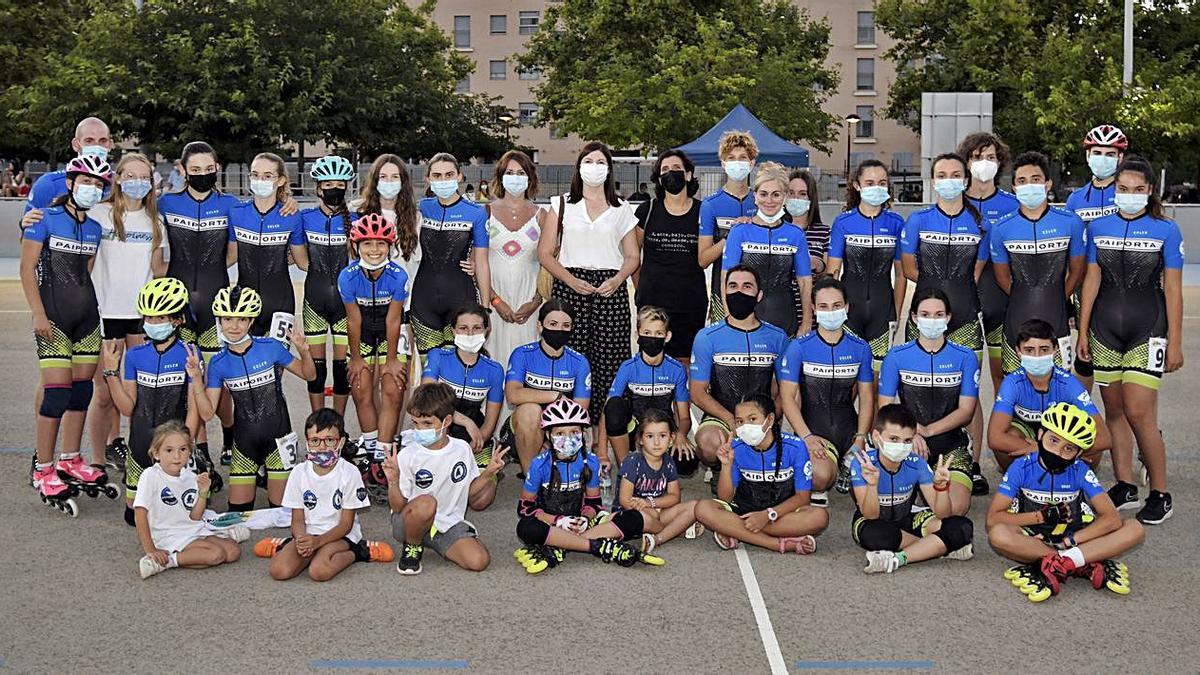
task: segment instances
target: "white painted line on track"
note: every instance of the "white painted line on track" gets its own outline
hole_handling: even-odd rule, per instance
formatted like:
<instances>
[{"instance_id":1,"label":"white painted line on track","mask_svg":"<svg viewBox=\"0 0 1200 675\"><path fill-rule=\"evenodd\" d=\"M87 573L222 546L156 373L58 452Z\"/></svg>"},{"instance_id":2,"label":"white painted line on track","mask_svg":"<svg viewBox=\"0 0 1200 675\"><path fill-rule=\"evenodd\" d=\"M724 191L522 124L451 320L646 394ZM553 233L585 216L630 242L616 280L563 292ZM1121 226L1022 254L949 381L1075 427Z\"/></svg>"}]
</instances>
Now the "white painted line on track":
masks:
<instances>
[{"instance_id":1,"label":"white painted line on track","mask_svg":"<svg viewBox=\"0 0 1200 675\"><path fill-rule=\"evenodd\" d=\"M758 583L747 553L744 548L740 547L734 552L742 578L755 618L759 632L770 666L773 675L783 675L788 672Z\"/></svg>"}]
</instances>

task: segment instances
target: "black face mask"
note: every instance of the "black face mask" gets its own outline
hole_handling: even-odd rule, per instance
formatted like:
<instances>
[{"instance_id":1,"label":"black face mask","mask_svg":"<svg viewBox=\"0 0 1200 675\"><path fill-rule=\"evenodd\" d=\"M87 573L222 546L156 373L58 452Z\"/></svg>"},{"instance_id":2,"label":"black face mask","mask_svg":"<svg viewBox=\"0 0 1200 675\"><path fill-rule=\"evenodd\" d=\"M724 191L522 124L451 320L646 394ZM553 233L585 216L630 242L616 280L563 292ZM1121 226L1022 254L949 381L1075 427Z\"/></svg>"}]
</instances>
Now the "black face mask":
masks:
<instances>
[{"instance_id":1,"label":"black face mask","mask_svg":"<svg viewBox=\"0 0 1200 675\"><path fill-rule=\"evenodd\" d=\"M330 208L335 210L341 207L344 201L346 189L342 188L322 188L320 197L323 203Z\"/></svg>"},{"instance_id":2,"label":"black face mask","mask_svg":"<svg viewBox=\"0 0 1200 675\"><path fill-rule=\"evenodd\" d=\"M654 358L660 355L664 350L666 338L662 337L646 336L639 336L637 342L640 349L646 356Z\"/></svg>"},{"instance_id":3,"label":"black face mask","mask_svg":"<svg viewBox=\"0 0 1200 675\"><path fill-rule=\"evenodd\" d=\"M687 184L684 171L675 170L660 174L659 182L664 191L670 194L677 194L684 190Z\"/></svg>"},{"instance_id":4,"label":"black face mask","mask_svg":"<svg viewBox=\"0 0 1200 675\"><path fill-rule=\"evenodd\" d=\"M542 334L542 338L549 347L554 350L558 350L562 348L568 343L572 331L553 329L543 329Z\"/></svg>"},{"instance_id":5,"label":"black face mask","mask_svg":"<svg viewBox=\"0 0 1200 675\"><path fill-rule=\"evenodd\" d=\"M743 320L749 317L753 313L758 301L757 297L741 292L727 293L725 297L729 315L738 320Z\"/></svg>"},{"instance_id":6,"label":"black face mask","mask_svg":"<svg viewBox=\"0 0 1200 675\"><path fill-rule=\"evenodd\" d=\"M1038 453L1039 460L1049 473L1057 475L1063 473L1073 464L1075 460L1064 458L1046 449L1041 440L1039 438L1038 445L1039 448Z\"/></svg>"},{"instance_id":7,"label":"black face mask","mask_svg":"<svg viewBox=\"0 0 1200 675\"><path fill-rule=\"evenodd\" d=\"M189 174L186 178L188 186L197 192L204 193L210 191L215 187L217 180L217 172L202 174Z\"/></svg>"}]
</instances>

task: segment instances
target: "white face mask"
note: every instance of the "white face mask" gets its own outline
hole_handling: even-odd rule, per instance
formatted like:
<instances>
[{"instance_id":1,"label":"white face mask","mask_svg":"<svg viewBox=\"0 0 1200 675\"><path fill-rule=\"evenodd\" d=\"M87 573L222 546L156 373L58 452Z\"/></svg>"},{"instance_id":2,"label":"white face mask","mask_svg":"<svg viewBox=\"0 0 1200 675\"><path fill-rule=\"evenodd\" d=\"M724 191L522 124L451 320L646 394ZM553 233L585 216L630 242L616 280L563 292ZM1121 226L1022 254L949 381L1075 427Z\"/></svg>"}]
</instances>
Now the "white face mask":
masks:
<instances>
[{"instance_id":1,"label":"white face mask","mask_svg":"<svg viewBox=\"0 0 1200 675\"><path fill-rule=\"evenodd\" d=\"M377 183L377 189L381 197L385 199L395 199L398 195L402 187L402 181L389 181L387 182L381 182Z\"/></svg>"},{"instance_id":2,"label":"white face mask","mask_svg":"<svg viewBox=\"0 0 1200 675\"><path fill-rule=\"evenodd\" d=\"M276 192L276 187L274 181L260 180L252 180L249 181L251 193L257 197L264 198L273 196Z\"/></svg>"},{"instance_id":3,"label":"white face mask","mask_svg":"<svg viewBox=\"0 0 1200 675\"><path fill-rule=\"evenodd\" d=\"M948 326L948 318L918 317L915 322L922 337L932 340L942 337Z\"/></svg>"},{"instance_id":4,"label":"white face mask","mask_svg":"<svg viewBox=\"0 0 1200 675\"><path fill-rule=\"evenodd\" d=\"M912 443L905 443L889 442L883 441L881 445L880 451L883 456L889 460L895 462L903 461L912 451Z\"/></svg>"},{"instance_id":5,"label":"white face mask","mask_svg":"<svg viewBox=\"0 0 1200 675\"><path fill-rule=\"evenodd\" d=\"M364 269L371 271L377 270L383 268L389 262L386 256L379 263L370 263L364 258L360 258L359 262L359 266Z\"/></svg>"},{"instance_id":6,"label":"white face mask","mask_svg":"<svg viewBox=\"0 0 1200 675\"><path fill-rule=\"evenodd\" d=\"M787 210L792 216L797 217L803 216L807 214L811 206L810 200L797 198L788 198L785 204Z\"/></svg>"},{"instance_id":7,"label":"white face mask","mask_svg":"<svg viewBox=\"0 0 1200 675\"><path fill-rule=\"evenodd\" d=\"M74 203L82 210L87 210L91 208L100 201L103 195L103 189L97 186L80 184L75 186L72 192Z\"/></svg>"},{"instance_id":8,"label":"white face mask","mask_svg":"<svg viewBox=\"0 0 1200 675\"><path fill-rule=\"evenodd\" d=\"M773 215L768 215L760 209L757 213L757 217L765 223L771 225L782 219L785 211L781 208Z\"/></svg>"},{"instance_id":9,"label":"white face mask","mask_svg":"<svg viewBox=\"0 0 1200 675\"><path fill-rule=\"evenodd\" d=\"M1114 175L1117 167L1117 158L1113 156L1097 155L1089 155L1087 161L1089 168L1095 177L1104 180Z\"/></svg>"},{"instance_id":10,"label":"white face mask","mask_svg":"<svg viewBox=\"0 0 1200 675\"><path fill-rule=\"evenodd\" d=\"M735 181L744 181L748 176L751 169L751 165L749 161L733 160L723 162L723 167L726 174L729 179Z\"/></svg>"},{"instance_id":11,"label":"white face mask","mask_svg":"<svg viewBox=\"0 0 1200 675\"><path fill-rule=\"evenodd\" d=\"M973 177L984 183L989 182L995 177L998 172L999 166L997 162L990 160L977 160L971 164L970 170Z\"/></svg>"},{"instance_id":12,"label":"white face mask","mask_svg":"<svg viewBox=\"0 0 1200 675\"><path fill-rule=\"evenodd\" d=\"M586 163L580 165L579 173L584 184L593 187L599 186L604 184L609 174L609 167L604 164Z\"/></svg>"},{"instance_id":13,"label":"white face mask","mask_svg":"<svg viewBox=\"0 0 1200 675\"><path fill-rule=\"evenodd\" d=\"M1014 187L1014 193L1020 203L1027 208L1032 209L1038 208L1046 201L1047 195L1046 185L1042 184L1023 184Z\"/></svg>"},{"instance_id":14,"label":"white face mask","mask_svg":"<svg viewBox=\"0 0 1200 675\"><path fill-rule=\"evenodd\" d=\"M1127 215L1133 215L1138 213L1147 207L1148 203L1149 195L1143 194L1120 193L1115 195L1114 200L1115 204L1121 212Z\"/></svg>"},{"instance_id":15,"label":"white face mask","mask_svg":"<svg viewBox=\"0 0 1200 675\"><path fill-rule=\"evenodd\" d=\"M736 429L736 434L739 439L751 446L756 446L764 440L766 433L765 429L761 426L753 424L743 424Z\"/></svg>"},{"instance_id":16,"label":"white face mask","mask_svg":"<svg viewBox=\"0 0 1200 675\"><path fill-rule=\"evenodd\" d=\"M529 182L528 177L523 175L509 174L502 175L502 185L506 193L510 193L514 195L521 195L527 190Z\"/></svg>"},{"instance_id":17,"label":"white face mask","mask_svg":"<svg viewBox=\"0 0 1200 675\"><path fill-rule=\"evenodd\" d=\"M848 310L844 307L840 309L829 311L817 311L815 312L818 325L825 330L835 331L842 327L848 316Z\"/></svg>"},{"instance_id":18,"label":"white face mask","mask_svg":"<svg viewBox=\"0 0 1200 675\"><path fill-rule=\"evenodd\" d=\"M479 352L486 342L486 335L479 333L480 334L468 335L454 334L454 342L456 347L472 354Z\"/></svg>"}]
</instances>

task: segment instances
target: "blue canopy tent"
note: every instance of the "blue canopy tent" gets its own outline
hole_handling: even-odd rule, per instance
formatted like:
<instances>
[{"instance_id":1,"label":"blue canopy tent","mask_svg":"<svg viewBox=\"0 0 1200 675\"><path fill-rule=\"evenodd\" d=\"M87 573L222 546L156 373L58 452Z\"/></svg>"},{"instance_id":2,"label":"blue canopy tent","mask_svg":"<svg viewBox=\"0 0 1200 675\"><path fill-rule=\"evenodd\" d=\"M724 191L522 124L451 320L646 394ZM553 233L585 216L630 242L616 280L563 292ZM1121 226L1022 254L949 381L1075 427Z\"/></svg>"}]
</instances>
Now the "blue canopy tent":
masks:
<instances>
[{"instance_id":1,"label":"blue canopy tent","mask_svg":"<svg viewBox=\"0 0 1200 675\"><path fill-rule=\"evenodd\" d=\"M758 162L773 161L792 168L809 167L809 152L779 136L764 124L742 104L738 103L728 114L709 130L697 139L678 148L687 154L697 166L720 166L718 151L720 137L726 132L732 130L748 132L755 140L759 149Z\"/></svg>"}]
</instances>

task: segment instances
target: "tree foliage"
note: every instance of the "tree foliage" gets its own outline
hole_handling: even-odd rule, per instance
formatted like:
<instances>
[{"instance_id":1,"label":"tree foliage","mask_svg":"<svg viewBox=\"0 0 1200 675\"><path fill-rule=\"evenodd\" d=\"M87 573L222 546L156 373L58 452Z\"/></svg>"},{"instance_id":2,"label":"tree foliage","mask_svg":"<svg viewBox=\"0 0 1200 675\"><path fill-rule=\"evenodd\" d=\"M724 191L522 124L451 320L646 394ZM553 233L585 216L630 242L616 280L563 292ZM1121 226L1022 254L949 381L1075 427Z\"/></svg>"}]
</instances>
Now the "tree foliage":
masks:
<instances>
[{"instance_id":1,"label":"tree foliage","mask_svg":"<svg viewBox=\"0 0 1200 675\"><path fill-rule=\"evenodd\" d=\"M558 128L620 147L643 145L653 148L672 147L689 141L709 128L739 102L743 102L780 135L826 150L836 133L838 120L821 109L828 92L837 86L837 74L823 65L828 51L829 25L811 20L787 0L566 0L549 6L539 31L530 39L527 52L518 59L522 67L541 70L545 81L535 89L543 123L553 122Z\"/></svg>"}]
</instances>

